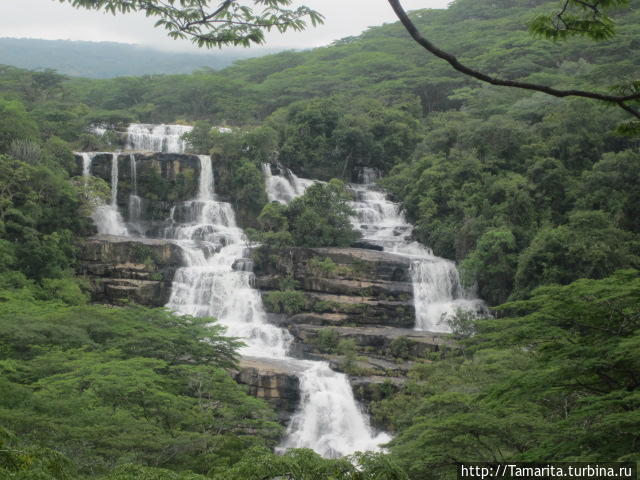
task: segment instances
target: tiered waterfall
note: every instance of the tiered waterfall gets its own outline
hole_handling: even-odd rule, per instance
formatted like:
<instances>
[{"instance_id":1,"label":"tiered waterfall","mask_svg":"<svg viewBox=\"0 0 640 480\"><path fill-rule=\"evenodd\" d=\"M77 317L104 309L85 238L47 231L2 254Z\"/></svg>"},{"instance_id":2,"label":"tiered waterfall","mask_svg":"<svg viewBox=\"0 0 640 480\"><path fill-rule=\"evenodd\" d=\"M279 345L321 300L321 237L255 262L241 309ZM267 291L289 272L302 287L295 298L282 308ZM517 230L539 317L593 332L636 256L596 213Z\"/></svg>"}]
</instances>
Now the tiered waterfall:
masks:
<instances>
[{"instance_id":1,"label":"tiered waterfall","mask_svg":"<svg viewBox=\"0 0 640 480\"><path fill-rule=\"evenodd\" d=\"M460 310L477 313L485 311L484 303L462 286L457 268L454 262L433 255L431 250L412 239L413 226L407 222L398 204L388 201L384 192L378 189L375 184L378 176L376 170L365 168L358 173L358 182L349 185L354 195L354 200L351 205L355 212L352 222L355 228L362 233L362 241L382 247L385 251L412 258L412 278L416 319L415 329L433 332L447 332L451 330L445 320ZM296 189L290 175L273 175L268 164L264 169L270 173L266 183L268 196L271 201L284 201L280 191L294 192L300 196L305 190ZM310 185L311 181L295 177L299 185ZM289 184L288 190L284 184Z\"/></svg>"},{"instance_id":2,"label":"tiered waterfall","mask_svg":"<svg viewBox=\"0 0 640 480\"><path fill-rule=\"evenodd\" d=\"M297 411L291 419L281 448L310 448L326 457L339 457L359 451L379 450L381 445L389 441L390 437L384 433L376 434L356 401L346 376L330 369L328 363L294 359L286 355L292 340L288 332L269 323L258 291L252 287L253 274L243 231L237 226L232 205L217 199L214 190L214 174L210 157L201 155L198 195L192 200L175 204L160 234L180 246L184 254L184 266L177 271L173 281L171 297L167 307L178 313L202 317L214 317L227 328L228 335L242 338L246 345L241 351L242 355L264 358L284 364L299 376L301 401ZM169 153L184 153L186 144L176 135L186 127L139 125L129 127L127 148L134 151L153 150ZM291 174L289 178L294 194L287 198L281 191L281 201L287 201L303 192L312 181L302 181ZM136 174L135 154L130 154L131 176L134 186L129 202L139 203L135 182ZM90 174L92 154L82 154L86 164L85 173ZM112 189L117 192L117 170L112 180ZM125 235L130 233L126 228L118 234ZM117 169L117 155L113 155L114 163ZM108 233L99 225L100 233ZM131 232L140 231L130 225ZM130 217L136 216L130 210Z\"/></svg>"}]
</instances>

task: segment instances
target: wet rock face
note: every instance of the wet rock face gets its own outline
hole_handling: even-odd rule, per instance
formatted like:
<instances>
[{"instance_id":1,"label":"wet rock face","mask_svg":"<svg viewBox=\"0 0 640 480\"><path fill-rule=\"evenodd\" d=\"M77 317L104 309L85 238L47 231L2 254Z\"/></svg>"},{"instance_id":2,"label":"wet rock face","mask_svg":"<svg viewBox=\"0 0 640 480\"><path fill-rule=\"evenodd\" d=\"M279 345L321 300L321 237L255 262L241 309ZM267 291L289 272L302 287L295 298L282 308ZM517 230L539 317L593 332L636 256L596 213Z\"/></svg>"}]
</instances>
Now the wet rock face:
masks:
<instances>
[{"instance_id":1,"label":"wet rock face","mask_svg":"<svg viewBox=\"0 0 640 480\"><path fill-rule=\"evenodd\" d=\"M79 250L78 274L89 280L92 290L92 301L111 304L120 304L126 301L132 301L139 304L152 307L164 306L168 302L171 291L171 285L175 272L182 264L182 254L179 247L169 242L158 240L137 239L101 235L90 238L81 244Z\"/></svg>"},{"instance_id":2,"label":"wet rock face","mask_svg":"<svg viewBox=\"0 0 640 480\"><path fill-rule=\"evenodd\" d=\"M233 376L238 383L248 386L250 395L263 399L272 405L278 413L280 422L285 423L295 411L298 406L300 400L299 379L296 373L278 362L267 359L243 358L240 362L239 371Z\"/></svg>"},{"instance_id":3,"label":"wet rock face","mask_svg":"<svg viewBox=\"0 0 640 480\"><path fill-rule=\"evenodd\" d=\"M307 313L311 315L330 315L329 323L364 325L385 325L410 328L415 324L415 312L413 304L413 291L410 275L411 263L407 258L383 252L358 249L330 248L307 249L303 248L270 249L261 248L254 252L256 287L261 289L268 298L272 291L286 290L285 284L295 286L298 298L297 313ZM267 309L273 303L266 300Z\"/></svg>"}]
</instances>

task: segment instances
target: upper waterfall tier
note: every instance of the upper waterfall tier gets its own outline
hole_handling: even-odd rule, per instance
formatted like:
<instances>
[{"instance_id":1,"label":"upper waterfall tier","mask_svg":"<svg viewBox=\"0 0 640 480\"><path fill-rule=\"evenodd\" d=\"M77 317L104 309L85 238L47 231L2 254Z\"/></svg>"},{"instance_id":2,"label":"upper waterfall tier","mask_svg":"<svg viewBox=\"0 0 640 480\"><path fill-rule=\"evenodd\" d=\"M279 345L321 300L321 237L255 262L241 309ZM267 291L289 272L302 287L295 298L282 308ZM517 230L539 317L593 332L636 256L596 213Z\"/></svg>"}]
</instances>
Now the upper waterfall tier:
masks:
<instances>
[{"instance_id":1,"label":"upper waterfall tier","mask_svg":"<svg viewBox=\"0 0 640 480\"><path fill-rule=\"evenodd\" d=\"M127 131L126 150L146 151L168 153L184 153L187 147L187 143L182 137L193 130L193 126L175 125L134 124L129 125Z\"/></svg>"},{"instance_id":2,"label":"upper waterfall tier","mask_svg":"<svg viewBox=\"0 0 640 480\"><path fill-rule=\"evenodd\" d=\"M127 236L129 233L125 225L117 206L119 173L118 168L118 154L96 153L83 152L77 154L82 157L83 168L82 173L85 180L85 189L87 179L92 173L92 166L94 158L98 155L107 155L111 156L110 165L111 200L109 204L98 205L92 215L92 217L100 234L120 236Z\"/></svg>"}]
</instances>

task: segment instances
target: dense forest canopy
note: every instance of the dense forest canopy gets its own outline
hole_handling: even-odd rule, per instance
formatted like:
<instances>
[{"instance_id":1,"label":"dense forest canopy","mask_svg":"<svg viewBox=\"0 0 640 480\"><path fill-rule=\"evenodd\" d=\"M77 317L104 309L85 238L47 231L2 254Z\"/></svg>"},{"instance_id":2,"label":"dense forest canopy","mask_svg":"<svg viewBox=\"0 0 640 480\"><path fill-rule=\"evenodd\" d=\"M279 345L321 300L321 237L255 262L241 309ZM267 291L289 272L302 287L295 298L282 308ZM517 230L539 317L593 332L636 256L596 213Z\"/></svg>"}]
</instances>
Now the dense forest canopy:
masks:
<instances>
[{"instance_id":1,"label":"dense forest canopy","mask_svg":"<svg viewBox=\"0 0 640 480\"><path fill-rule=\"evenodd\" d=\"M86 478L127 479L272 478L417 479L454 478L452 466L461 461L639 461L640 325L640 144L625 111L583 98L559 99L540 92L494 87L461 75L414 43L400 24L389 24L308 52L287 52L239 62L223 70L98 80L67 77L51 70L32 71L0 66L0 372L0 472L10 478ZM212 154L219 193L230 198L242 223L259 240L275 246L344 246L354 241L344 187L355 167L370 166L384 174L379 183L403 206L419 240L460 265L464 281L494 307L495 316L470 323L461 315L454 331L459 346L436 357L417 361L404 388L371 407L375 418L395 434L387 454L368 454L340 460L325 460L304 449L279 456L270 453L282 431L270 406L247 395L227 374L236 362L237 340L226 338L215 324L140 307L112 308L87 305L86 284L74 275L77 239L91 235L90 202L109 193L104 181L82 182L72 151L113 150L117 144L114 132L132 122L196 124L188 139L195 152ZM637 83L640 60L640 14L636 1L610 10L617 34L599 43L577 36L562 43L531 37L526 26L558 5L546 0L455 0L447 10L416 10L410 18L424 35L476 69L511 80L584 90ZM267 203L261 163L279 162L301 176L326 180L286 207ZM96 124L108 129L102 137L91 131ZM223 133L212 126L234 127Z\"/></svg>"}]
</instances>

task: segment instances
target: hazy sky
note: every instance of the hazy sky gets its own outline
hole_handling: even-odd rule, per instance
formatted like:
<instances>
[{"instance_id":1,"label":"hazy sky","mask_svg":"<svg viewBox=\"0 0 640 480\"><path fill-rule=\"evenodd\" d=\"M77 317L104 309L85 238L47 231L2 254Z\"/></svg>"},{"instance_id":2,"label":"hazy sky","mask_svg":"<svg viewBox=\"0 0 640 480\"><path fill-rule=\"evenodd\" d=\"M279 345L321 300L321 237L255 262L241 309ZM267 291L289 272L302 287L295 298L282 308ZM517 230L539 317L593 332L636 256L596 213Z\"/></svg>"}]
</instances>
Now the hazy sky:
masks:
<instances>
[{"instance_id":1,"label":"hazy sky","mask_svg":"<svg viewBox=\"0 0 640 480\"><path fill-rule=\"evenodd\" d=\"M60 4L58 0L0 0L0 37L22 37L52 39L63 39L97 41L113 41L153 46L164 49L177 49L198 50L188 42L179 42L166 37L164 31L153 28L153 19L148 19L143 15L130 14L117 16L84 10L76 10L68 4ZM295 0L295 4L304 4L321 12L326 18L325 25L301 33L271 34L266 47L275 48L305 48L329 44L332 41L346 36L357 35L368 27L395 21L396 17L386 0ZM408 10L422 8L445 8L450 0L403 0L403 6ZM211 4L216 4L218 0L212 0Z\"/></svg>"}]
</instances>

